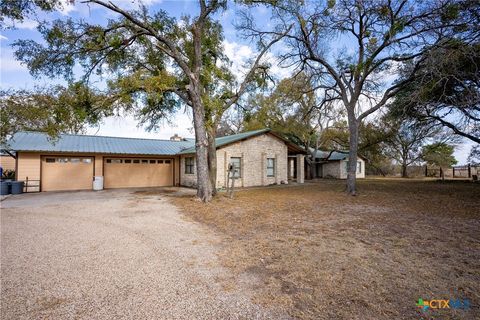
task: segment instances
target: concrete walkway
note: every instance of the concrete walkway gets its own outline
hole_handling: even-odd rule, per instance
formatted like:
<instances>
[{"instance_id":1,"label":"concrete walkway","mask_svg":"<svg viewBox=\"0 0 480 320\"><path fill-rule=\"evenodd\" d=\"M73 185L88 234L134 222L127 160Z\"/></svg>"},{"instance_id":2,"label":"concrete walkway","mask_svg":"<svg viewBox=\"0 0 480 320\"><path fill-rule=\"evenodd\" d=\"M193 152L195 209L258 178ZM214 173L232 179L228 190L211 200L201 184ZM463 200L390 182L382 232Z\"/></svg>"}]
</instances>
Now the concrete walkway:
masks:
<instances>
[{"instance_id":1,"label":"concrete walkway","mask_svg":"<svg viewBox=\"0 0 480 320\"><path fill-rule=\"evenodd\" d=\"M212 233L199 225L185 220L169 202L166 195L130 190L30 194L10 197L1 202L1 319L79 319L198 319L285 318L283 314L276 314L251 303L248 293L238 288L222 290L222 280L228 276L227 271L218 265L216 254L218 241Z\"/></svg>"}]
</instances>

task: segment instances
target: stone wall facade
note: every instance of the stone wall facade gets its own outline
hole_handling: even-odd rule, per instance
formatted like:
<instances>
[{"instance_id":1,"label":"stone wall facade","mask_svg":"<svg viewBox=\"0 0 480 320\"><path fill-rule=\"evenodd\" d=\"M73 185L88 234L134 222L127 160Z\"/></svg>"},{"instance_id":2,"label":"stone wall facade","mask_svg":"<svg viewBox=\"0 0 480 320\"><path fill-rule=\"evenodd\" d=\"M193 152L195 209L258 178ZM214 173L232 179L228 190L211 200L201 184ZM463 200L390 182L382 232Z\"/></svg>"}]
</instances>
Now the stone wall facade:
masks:
<instances>
[{"instance_id":1,"label":"stone wall facade","mask_svg":"<svg viewBox=\"0 0 480 320\"><path fill-rule=\"evenodd\" d=\"M357 166L356 178L365 178L365 163L363 159L359 158L357 158L357 163L359 162L361 163L360 170L358 167L358 163ZM340 169L340 179L347 179L347 160L342 160L344 161L339 161Z\"/></svg>"},{"instance_id":2,"label":"stone wall facade","mask_svg":"<svg viewBox=\"0 0 480 320\"><path fill-rule=\"evenodd\" d=\"M339 160L337 161L332 161L322 164L322 170L321 168L323 178L328 178L347 179L347 169L346 167L347 163L346 159L341 161ZM361 167L359 171L357 167L357 171L356 178L365 178L365 163L363 159L357 157L357 161L361 163Z\"/></svg>"},{"instance_id":3,"label":"stone wall facade","mask_svg":"<svg viewBox=\"0 0 480 320\"><path fill-rule=\"evenodd\" d=\"M185 173L185 159L189 157L193 157L193 155L182 155L180 158L180 184L181 186L192 187L196 187L197 183L197 177L196 173L197 173L196 161L194 161L194 169L192 174L189 174Z\"/></svg>"},{"instance_id":4,"label":"stone wall facade","mask_svg":"<svg viewBox=\"0 0 480 320\"><path fill-rule=\"evenodd\" d=\"M237 157L241 158L241 177L235 180L235 187L263 186L274 184L284 184L288 183L287 172L287 161L288 153L287 146L284 142L272 135L267 133L222 147L217 150L217 188L225 188L227 183L227 176L228 166L232 157ZM185 158L189 156L182 155L180 161L180 183L184 186L196 187L196 167L193 174L185 174ZM267 158L271 158L275 159L275 165L274 176L271 177L267 176Z\"/></svg>"},{"instance_id":5,"label":"stone wall facade","mask_svg":"<svg viewBox=\"0 0 480 320\"><path fill-rule=\"evenodd\" d=\"M332 161L330 162L329 162L322 164L322 177L325 178L340 178L340 161Z\"/></svg>"}]
</instances>

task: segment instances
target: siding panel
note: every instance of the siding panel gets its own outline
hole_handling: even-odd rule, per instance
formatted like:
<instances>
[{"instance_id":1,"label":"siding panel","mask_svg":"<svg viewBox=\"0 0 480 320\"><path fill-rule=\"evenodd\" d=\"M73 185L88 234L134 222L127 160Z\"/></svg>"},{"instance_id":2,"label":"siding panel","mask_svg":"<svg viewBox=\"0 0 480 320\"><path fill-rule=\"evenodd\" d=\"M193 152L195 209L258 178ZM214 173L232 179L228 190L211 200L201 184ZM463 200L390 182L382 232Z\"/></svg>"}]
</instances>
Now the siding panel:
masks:
<instances>
[{"instance_id":1,"label":"siding panel","mask_svg":"<svg viewBox=\"0 0 480 320\"><path fill-rule=\"evenodd\" d=\"M12 157L7 155L1 155L0 158L0 165L3 169L4 170L15 170L15 158Z\"/></svg>"},{"instance_id":2,"label":"siding panel","mask_svg":"<svg viewBox=\"0 0 480 320\"><path fill-rule=\"evenodd\" d=\"M18 169L17 176L17 180L23 181L27 179L32 180L40 180L40 166L41 168L40 153L33 153L19 152L17 153Z\"/></svg>"}]
</instances>

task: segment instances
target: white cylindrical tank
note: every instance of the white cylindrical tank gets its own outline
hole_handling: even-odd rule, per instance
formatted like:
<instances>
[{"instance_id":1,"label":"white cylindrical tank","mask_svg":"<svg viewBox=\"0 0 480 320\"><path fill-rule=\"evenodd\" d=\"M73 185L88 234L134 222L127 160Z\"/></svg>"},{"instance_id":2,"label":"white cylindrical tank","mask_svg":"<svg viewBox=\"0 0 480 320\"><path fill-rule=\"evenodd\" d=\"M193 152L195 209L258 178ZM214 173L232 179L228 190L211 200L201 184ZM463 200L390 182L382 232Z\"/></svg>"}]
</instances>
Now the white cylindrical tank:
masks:
<instances>
[{"instance_id":1,"label":"white cylindrical tank","mask_svg":"<svg viewBox=\"0 0 480 320\"><path fill-rule=\"evenodd\" d=\"M102 190L103 190L103 176L95 176L93 182L93 190L97 191Z\"/></svg>"}]
</instances>

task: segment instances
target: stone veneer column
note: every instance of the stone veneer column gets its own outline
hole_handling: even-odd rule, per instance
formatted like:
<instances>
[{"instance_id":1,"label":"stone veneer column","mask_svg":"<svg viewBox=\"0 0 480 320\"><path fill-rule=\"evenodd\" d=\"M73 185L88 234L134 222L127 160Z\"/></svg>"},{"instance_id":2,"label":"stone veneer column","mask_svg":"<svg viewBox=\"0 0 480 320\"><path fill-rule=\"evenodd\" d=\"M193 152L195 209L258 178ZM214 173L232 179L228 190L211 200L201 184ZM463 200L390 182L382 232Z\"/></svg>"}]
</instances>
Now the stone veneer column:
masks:
<instances>
[{"instance_id":1,"label":"stone veneer column","mask_svg":"<svg viewBox=\"0 0 480 320\"><path fill-rule=\"evenodd\" d=\"M228 160L227 153L228 152L224 151L224 188L227 188L228 182Z\"/></svg>"},{"instance_id":2,"label":"stone veneer column","mask_svg":"<svg viewBox=\"0 0 480 320\"><path fill-rule=\"evenodd\" d=\"M304 183L304 155L302 154L297 154L296 158L297 174L297 180L296 178L297 183Z\"/></svg>"},{"instance_id":3,"label":"stone veneer column","mask_svg":"<svg viewBox=\"0 0 480 320\"><path fill-rule=\"evenodd\" d=\"M264 186L265 186L266 172L266 153L264 152L262 152L261 157L261 185Z\"/></svg>"},{"instance_id":4,"label":"stone veneer column","mask_svg":"<svg viewBox=\"0 0 480 320\"><path fill-rule=\"evenodd\" d=\"M275 154L275 159L274 172L275 180L275 184L279 184L278 173L279 169L278 171L279 166L278 159L278 154Z\"/></svg>"},{"instance_id":5,"label":"stone veneer column","mask_svg":"<svg viewBox=\"0 0 480 320\"><path fill-rule=\"evenodd\" d=\"M245 168L245 161L244 154L242 151L241 155L241 159L240 163L241 169L241 187L244 187Z\"/></svg>"}]
</instances>

